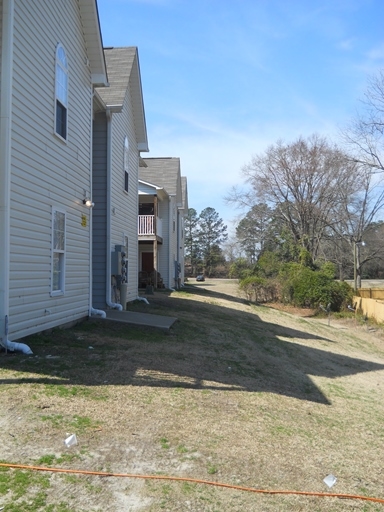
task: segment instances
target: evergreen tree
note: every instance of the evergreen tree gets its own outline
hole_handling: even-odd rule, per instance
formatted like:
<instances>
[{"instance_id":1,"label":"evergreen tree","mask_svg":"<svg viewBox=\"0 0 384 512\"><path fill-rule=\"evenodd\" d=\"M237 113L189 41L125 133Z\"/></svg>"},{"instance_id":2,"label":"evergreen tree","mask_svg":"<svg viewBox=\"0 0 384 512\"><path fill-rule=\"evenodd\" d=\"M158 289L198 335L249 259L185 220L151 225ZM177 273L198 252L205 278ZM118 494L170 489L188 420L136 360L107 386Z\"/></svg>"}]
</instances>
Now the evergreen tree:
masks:
<instances>
[{"instance_id":1,"label":"evergreen tree","mask_svg":"<svg viewBox=\"0 0 384 512\"><path fill-rule=\"evenodd\" d=\"M227 240L227 227L219 216L215 209L211 207L206 207L200 214L198 221L199 226L197 231L199 252L201 254L206 275L210 276L214 267L223 262L223 256L220 244Z\"/></svg>"}]
</instances>

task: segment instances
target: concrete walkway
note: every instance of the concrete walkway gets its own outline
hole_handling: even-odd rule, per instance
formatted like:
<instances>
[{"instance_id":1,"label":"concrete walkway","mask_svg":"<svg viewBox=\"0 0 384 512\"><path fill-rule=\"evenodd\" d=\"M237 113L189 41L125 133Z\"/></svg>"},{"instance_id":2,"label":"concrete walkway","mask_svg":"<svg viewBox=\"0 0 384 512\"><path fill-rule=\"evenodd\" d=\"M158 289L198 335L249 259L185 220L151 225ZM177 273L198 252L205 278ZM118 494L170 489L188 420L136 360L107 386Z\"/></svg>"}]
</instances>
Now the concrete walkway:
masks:
<instances>
[{"instance_id":1,"label":"concrete walkway","mask_svg":"<svg viewBox=\"0 0 384 512\"><path fill-rule=\"evenodd\" d=\"M105 319L135 325L152 327L159 328L165 330L169 330L178 318L165 316L143 313L125 311L111 310L107 310L106 312L107 318Z\"/></svg>"}]
</instances>

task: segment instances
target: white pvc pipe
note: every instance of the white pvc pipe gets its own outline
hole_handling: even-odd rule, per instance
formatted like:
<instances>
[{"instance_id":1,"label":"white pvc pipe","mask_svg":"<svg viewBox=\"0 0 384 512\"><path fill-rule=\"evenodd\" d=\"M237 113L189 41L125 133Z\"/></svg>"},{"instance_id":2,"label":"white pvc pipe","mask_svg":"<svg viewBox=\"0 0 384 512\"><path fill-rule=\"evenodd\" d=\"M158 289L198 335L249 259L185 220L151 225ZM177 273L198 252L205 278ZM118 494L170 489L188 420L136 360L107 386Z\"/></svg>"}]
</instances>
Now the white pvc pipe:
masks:
<instances>
[{"instance_id":1,"label":"white pvc pipe","mask_svg":"<svg viewBox=\"0 0 384 512\"><path fill-rule=\"evenodd\" d=\"M32 355L33 353L29 346L23 343L13 342L7 339L3 340L2 344L6 347L5 348L12 352L16 351L20 351L25 354L28 355Z\"/></svg>"},{"instance_id":2,"label":"white pvc pipe","mask_svg":"<svg viewBox=\"0 0 384 512\"><path fill-rule=\"evenodd\" d=\"M106 318L106 312L102 310L96 309L92 307L90 311L90 316L99 316L103 318Z\"/></svg>"},{"instance_id":3,"label":"white pvc pipe","mask_svg":"<svg viewBox=\"0 0 384 512\"><path fill-rule=\"evenodd\" d=\"M147 299L145 297L137 296L137 300L142 301L149 305L149 303Z\"/></svg>"},{"instance_id":4,"label":"white pvc pipe","mask_svg":"<svg viewBox=\"0 0 384 512\"><path fill-rule=\"evenodd\" d=\"M114 309L123 310L123 306L120 304L112 302L110 296L111 298L111 199L112 177L112 113L110 108L106 108L107 126L107 202L107 239L106 246L107 244L106 265L106 302L108 306Z\"/></svg>"},{"instance_id":5,"label":"white pvc pipe","mask_svg":"<svg viewBox=\"0 0 384 512\"><path fill-rule=\"evenodd\" d=\"M9 285L10 263L10 192L11 170L11 136L12 114L12 92L13 70L13 49L14 27L14 0L3 0L2 7L1 72L0 111L1 116L0 121L0 233L1 240L0 250L0 343L7 341L9 310Z\"/></svg>"}]
</instances>

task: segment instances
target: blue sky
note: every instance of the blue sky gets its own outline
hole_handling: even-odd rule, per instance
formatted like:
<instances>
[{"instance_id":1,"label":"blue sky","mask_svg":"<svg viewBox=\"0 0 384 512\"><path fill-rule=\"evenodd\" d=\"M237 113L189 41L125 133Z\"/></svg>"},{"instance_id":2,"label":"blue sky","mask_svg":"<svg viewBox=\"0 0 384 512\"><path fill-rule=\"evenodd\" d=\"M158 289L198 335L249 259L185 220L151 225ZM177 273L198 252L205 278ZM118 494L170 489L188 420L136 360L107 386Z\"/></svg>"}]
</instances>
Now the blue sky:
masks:
<instances>
[{"instance_id":1,"label":"blue sky","mask_svg":"<svg viewBox=\"0 0 384 512\"><path fill-rule=\"evenodd\" d=\"M188 178L189 205L199 213L207 206L214 207L230 228L239 212L225 204L224 197L232 185L241 183L241 167L280 138L289 143L301 135L305 137L317 132L338 143L339 131L355 114L367 85L367 79L384 67L384 0L104 0L97 0L104 46L138 46L150 154L143 155L151 157L169 156L180 157L182 173Z\"/></svg>"}]
</instances>

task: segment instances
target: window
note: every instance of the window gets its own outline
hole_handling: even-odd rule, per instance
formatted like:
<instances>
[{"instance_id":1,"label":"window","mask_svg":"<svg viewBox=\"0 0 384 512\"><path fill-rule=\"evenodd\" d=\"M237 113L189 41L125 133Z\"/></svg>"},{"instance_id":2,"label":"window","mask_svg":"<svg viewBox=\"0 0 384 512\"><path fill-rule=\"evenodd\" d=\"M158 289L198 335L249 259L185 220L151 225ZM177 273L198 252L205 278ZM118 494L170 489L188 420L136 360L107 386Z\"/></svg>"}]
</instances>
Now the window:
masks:
<instances>
[{"instance_id":1,"label":"window","mask_svg":"<svg viewBox=\"0 0 384 512\"><path fill-rule=\"evenodd\" d=\"M124 144L124 191L128 193L129 185L129 146L128 137L125 137Z\"/></svg>"},{"instance_id":2,"label":"window","mask_svg":"<svg viewBox=\"0 0 384 512\"><path fill-rule=\"evenodd\" d=\"M66 216L65 212L53 209L52 214L52 266L51 289L51 295L58 295L64 293L65 271L65 232Z\"/></svg>"},{"instance_id":3,"label":"window","mask_svg":"<svg viewBox=\"0 0 384 512\"><path fill-rule=\"evenodd\" d=\"M58 44L56 50L56 62L55 85L55 133L65 140L67 140L67 120L68 98L68 65L65 51L61 44Z\"/></svg>"}]
</instances>

